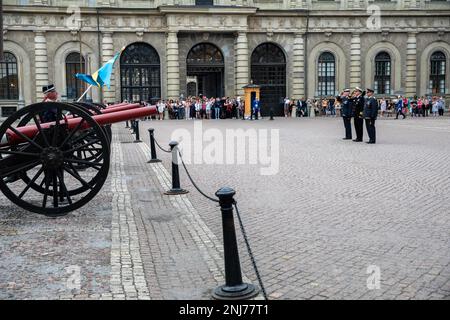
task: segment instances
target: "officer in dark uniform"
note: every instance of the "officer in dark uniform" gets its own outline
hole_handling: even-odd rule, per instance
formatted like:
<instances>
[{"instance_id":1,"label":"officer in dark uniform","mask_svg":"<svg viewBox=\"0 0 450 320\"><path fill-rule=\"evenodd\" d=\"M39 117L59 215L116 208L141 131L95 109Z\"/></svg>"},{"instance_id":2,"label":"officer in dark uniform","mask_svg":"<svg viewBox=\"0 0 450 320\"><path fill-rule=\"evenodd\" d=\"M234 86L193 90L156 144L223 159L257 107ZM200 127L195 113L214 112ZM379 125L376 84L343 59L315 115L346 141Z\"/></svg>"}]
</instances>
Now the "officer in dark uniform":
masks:
<instances>
[{"instance_id":1,"label":"officer in dark uniform","mask_svg":"<svg viewBox=\"0 0 450 320\"><path fill-rule=\"evenodd\" d=\"M358 142L362 142L363 140L363 122L364 124L363 114L365 102L365 100L363 96L363 90L358 87L356 87L352 96L351 101L353 111L354 121L354 125L357 137L352 141Z\"/></svg>"},{"instance_id":2,"label":"officer in dark uniform","mask_svg":"<svg viewBox=\"0 0 450 320\"><path fill-rule=\"evenodd\" d=\"M368 144L375 144L376 142L376 136L375 121L377 117L378 113L378 103L375 97L374 96L374 90L373 90L369 88L366 89L367 93L367 97L366 102L364 108L364 117L369 138Z\"/></svg>"},{"instance_id":3,"label":"officer in dark uniform","mask_svg":"<svg viewBox=\"0 0 450 320\"><path fill-rule=\"evenodd\" d=\"M345 130L345 138L342 139L344 140L352 140L351 119L353 114L352 113L352 109L349 98L348 98L350 91L350 89L346 89L340 94L342 95L338 98L341 104L341 114L343 119Z\"/></svg>"}]
</instances>

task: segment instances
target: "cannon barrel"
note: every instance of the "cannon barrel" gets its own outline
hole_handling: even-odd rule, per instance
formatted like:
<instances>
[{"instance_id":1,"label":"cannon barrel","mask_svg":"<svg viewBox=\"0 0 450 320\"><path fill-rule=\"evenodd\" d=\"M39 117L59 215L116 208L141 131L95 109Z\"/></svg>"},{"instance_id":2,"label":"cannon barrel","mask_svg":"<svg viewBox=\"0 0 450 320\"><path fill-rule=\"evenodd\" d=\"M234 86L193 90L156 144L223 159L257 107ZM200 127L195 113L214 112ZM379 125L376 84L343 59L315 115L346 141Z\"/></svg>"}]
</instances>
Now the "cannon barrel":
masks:
<instances>
[{"instance_id":1,"label":"cannon barrel","mask_svg":"<svg viewBox=\"0 0 450 320\"><path fill-rule=\"evenodd\" d=\"M106 114L115 112L133 109L138 108L142 106L140 103L134 103L132 104L124 104L109 108L105 109L98 110L98 112L102 114ZM70 115L69 115L65 118L70 119L74 117Z\"/></svg>"},{"instance_id":2,"label":"cannon barrel","mask_svg":"<svg viewBox=\"0 0 450 320\"><path fill-rule=\"evenodd\" d=\"M131 109L128 108L120 111L112 111L109 113L91 116L100 126L149 116L157 113L157 109L155 105L148 107L143 107ZM5 136L1 137L0 146L9 145L14 145L25 141L20 135L8 129ZM25 126L17 128L16 130L27 137L33 139L39 131L36 125ZM81 118L70 118L66 117L66 119L60 121L65 121L70 129L77 127L82 120ZM42 123L40 127L44 129L56 124L55 122L50 122L46 123ZM85 129L89 127L88 122L83 122L78 129Z\"/></svg>"},{"instance_id":3,"label":"cannon barrel","mask_svg":"<svg viewBox=\"0 0 450 320\"><path fill-rule=\"evenodd\" d=\"M108 108L101 110L102 114L106 114L120 111L133 109L141 107L142 106L138 103L134 103L136 104L126 104L118 106Z\"/></svg>"},{"instance_id":4,"label":"cannon barrel","mask_svg":"<svg viewBox=\"0 0 450 320\"><path fill-rule=\"evenodd\" d=\"M119 103L111 105L106 106L106 109L114 108L117 107L129 104L131 103L126 102L122 102L120 103Z\"/></svg>"}]
</instances>

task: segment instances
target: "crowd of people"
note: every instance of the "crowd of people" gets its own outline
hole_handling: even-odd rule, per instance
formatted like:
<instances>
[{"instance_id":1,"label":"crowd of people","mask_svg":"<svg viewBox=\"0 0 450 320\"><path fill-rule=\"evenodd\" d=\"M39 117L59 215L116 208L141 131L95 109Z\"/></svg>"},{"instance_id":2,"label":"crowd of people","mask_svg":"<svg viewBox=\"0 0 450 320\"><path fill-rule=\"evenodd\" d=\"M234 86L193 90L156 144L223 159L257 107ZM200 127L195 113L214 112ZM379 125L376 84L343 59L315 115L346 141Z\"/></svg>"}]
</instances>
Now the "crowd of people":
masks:
<instances>
[{"instance_id":1,"label":"crowd of people","mask_svg":"<svg viewBox=\"0 0 450 320\"><path fill-rule=\"evenodd\" d=\"M158 120L171 119L224 119L239 118L243 116L244 104L239 97L233 98L227 97L217 98L213 97L209 98L204 96L199 96L197 97L189 97L184 100L159 100L156 104L158 112L157 118Z\"/></svg>"},{"instance_id":2,"label":"crowd of people","mask_svg":"<svg viewBox=\"0 0 450 320\"><path fill-rule=\"evenodd\" d=\"M399 96L396 98L378 98L379 111L381 117L390 117L402 115L409 115L413 117L443 116L446 109L445 99L442 96L422 97L415 96L411 98L407 98L403 96ZM284 111L285 117L290 116L301 116L305 116L309 112L314 112L314 116L325 116L332 117L341 116L342 104L334 97L327 98L302 100L293 100L286 98L284 100Z\"/></svg>"},{"instance_id":3,"label":"crowd of people","mask_svg":"<svg viewBox=\"0 0 450 320\"><path fill-rule=\"evenodd\" d=\"M244 117L245 102L239 97L219 97L193 96L186 99L174 100L159 100L156 104L158 110L158 114L155 118L159 120L172 119L238 119ZM407 115L414 117L443 116L446 109L445 99L441 96L426 97L426 96L407 98L403 96L399 96L396 98L377 98L380 117L396 117L403 116L404 119ZM326 98L308 99L291 99L287 97L283 99L282 105L278 106L283 109L285 117L312 117L316 116L339 117L342 115L341 111L342 107L341 102L335 97L331 96ZM259 105L255 115L255 106L251 106L252 116L260 114Z\"/></svg>"},{"instance_id":4,"label":"crowd of people","mask_svg":"<svg viewBox=\"0 0 450 320\"><path fill-rule=\"evenodd\" d=\"M442 96L438 97L439 96L425 97L426 96L419 97L415 96L412 98L407 98L402 96L398 96L397 99L388 100L386 99L380 99L380 108L381 116L387 115L387 117L391 116L395 113L397 120L400 114L405 118L408 114L413 117L418 117L439 116L443 116L446 108L445 100Z\"/></svg>"}]
</instances>

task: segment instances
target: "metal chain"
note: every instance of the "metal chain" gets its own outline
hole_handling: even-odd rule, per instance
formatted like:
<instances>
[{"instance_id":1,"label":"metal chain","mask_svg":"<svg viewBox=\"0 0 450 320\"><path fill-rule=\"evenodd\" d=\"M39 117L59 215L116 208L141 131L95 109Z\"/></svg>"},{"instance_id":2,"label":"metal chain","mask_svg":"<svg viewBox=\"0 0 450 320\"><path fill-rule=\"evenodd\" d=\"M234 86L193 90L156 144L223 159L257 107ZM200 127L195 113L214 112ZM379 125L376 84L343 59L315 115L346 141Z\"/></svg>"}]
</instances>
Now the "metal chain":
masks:
<instances>
[{"instance_id":1,"label":"metal chain","mask_svg":"<svg viewBox=\"0 0 450 320\"><path fill-rule=\"evenodd\" d=\"M236 200L235 202L234 200L234 205L238 219L240 227L247 249L249 255L259 284L263 293L265 300L269 300L264 286L258 269L256 263L253 253L251 249L245 229L238 209Z\"/></svg>"},{"instance_id":2,"label":"metal chain","mask_svg":"<svg viewBox=\"0 0 450 320\"><path fill-rule=\"evenodd\" d=\"M162 148L158 142L157 141L155 137L154 140L156 144L160 150L167 153L171 153L171 150L169 150Z\"/></svg>"},{"instance_id":3,"label":"metal chain","mask_svg":"<svg viewBox=\"0 0 450 320\"><path fill-rule=\"evenodd\" d=\"M177 150L180 157L181 162L186 172L189 179L194 187L196 188L198 192L206 198L214 202L218 203L220 201L217 199L215 199L209 196L202 191L197 185L192 178L183 160L181 152L180 152L177 147Z\"/></svg>"},{"instance_id":4,"label":"metal chain","mask_svg":"<svg viewBox=\"0 0 450 320\"><path fill-rule=\"evenodd\" d=\"M234 204L240 227L246 246L249 255L254 269L257 277L257 279L263 293L265 300L269 300L258 269L252 250L249 243L248 239L241 217L237 206L237 202L235 200ZM181 152L177 149L183 168L184 168L189 179L198 192L206 198L214 202L219 203L219 200L209 196L201 190L193 180L191 175L184 162ZM156 144L162 151L167 152L172 152L163 149L155 139Z\"/></svg>"}]
</instances>

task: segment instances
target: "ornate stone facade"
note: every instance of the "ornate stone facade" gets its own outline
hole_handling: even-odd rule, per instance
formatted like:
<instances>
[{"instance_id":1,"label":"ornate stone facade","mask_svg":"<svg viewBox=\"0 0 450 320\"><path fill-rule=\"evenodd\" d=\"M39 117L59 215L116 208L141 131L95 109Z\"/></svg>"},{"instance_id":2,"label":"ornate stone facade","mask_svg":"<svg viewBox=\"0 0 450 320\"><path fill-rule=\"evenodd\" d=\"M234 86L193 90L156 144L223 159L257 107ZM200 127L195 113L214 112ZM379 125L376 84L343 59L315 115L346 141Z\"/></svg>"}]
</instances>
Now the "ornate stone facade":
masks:
<instances>
[{"instance_id":1,"label":"ornate stone facade","mask_svg":"<svg viewBox=\"0 0 450 320\"><path fill-rule=\"evenodd\" d=\"M374 60L377 53L385 50L391 57L391 92L402 91L409 95L429 93L430 57L437 49L446 55L445 94L450 92L450 1L406 0L389 1L353 0L320 1L310 0L214 0L215 6L196 6L193 0L178 1L170 0L137 1L115 0L80 1L83 5L78 12L67 8L73 1L37 0L25 5L18 5L19 1L4 1L4 28L5 50L14 54L18 61L19 101L7 101L11 104L26 105L41 99L41 86L53 81L61 94L66 91L64 57L80 48L76 18L82 18L82 52L87 62L87 71L93 72L124 46L139 42L150 44L160 56L161 97L176 98L187 93L187 76L186 58L192 47L199 43L206 42L219 47L224 59L223 92L226 96L242 95L242 86L251 80L251 58L253 50L261 44L268 42L280 47L286 57L286 95L295 98L316 96L318 92L318 59L322 52L331 52L335 58L335 91L351 86L373 86L375 67ZM121 80L120 69L117 65L111 88L103 90L102 97L109 101L121 100ZM92 99L101 99L98 90L93 90Z\"/></svg>"}]
</instances>

